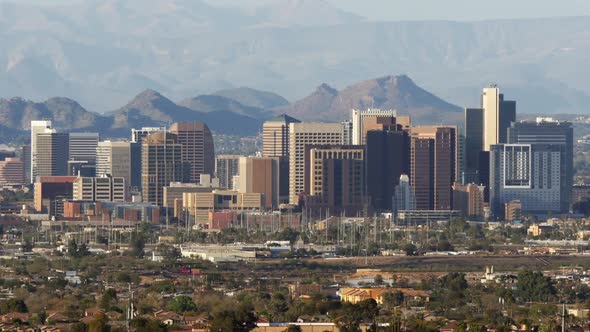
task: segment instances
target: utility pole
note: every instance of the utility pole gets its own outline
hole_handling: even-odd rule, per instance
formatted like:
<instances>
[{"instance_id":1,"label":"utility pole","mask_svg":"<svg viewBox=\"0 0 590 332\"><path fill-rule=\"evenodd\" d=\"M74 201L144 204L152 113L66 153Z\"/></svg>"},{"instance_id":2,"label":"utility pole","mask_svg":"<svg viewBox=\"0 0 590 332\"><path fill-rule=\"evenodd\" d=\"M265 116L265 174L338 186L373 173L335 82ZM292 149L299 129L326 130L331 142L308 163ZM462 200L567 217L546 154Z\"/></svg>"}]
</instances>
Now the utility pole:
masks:
<instances>
[{"instance_id":1,"label":"utility pole","mask_svg":"<svg viewBox=\"0 0 590 332\"><path fill-rule=\"evenodd\" d=\"M564 332L566 331L565 326L566 310L566 305L565 300L562 307L562 332Z\"/></svg>"}]
</instances>

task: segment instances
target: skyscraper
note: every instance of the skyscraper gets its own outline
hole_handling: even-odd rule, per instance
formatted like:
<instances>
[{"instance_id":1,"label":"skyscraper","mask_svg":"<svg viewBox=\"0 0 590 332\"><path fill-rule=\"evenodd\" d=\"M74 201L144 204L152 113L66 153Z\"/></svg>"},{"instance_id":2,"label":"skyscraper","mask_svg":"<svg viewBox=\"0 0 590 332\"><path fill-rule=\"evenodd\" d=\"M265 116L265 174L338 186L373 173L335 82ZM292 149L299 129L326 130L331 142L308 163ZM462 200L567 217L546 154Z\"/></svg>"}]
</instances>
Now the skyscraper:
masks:
<instances>
[{"instance_id":1,"label":"skyscraper","mask_svg":"<svg viewBox=\"0 0 590 332\"><path fill-rule=\"evenodd\" d=\"M99 133L69 133L69 160L80 161L86 161L92 164L96 163L96 150L99 140Z\"/></svg>"},{"instance_id":2,"label":"skyscraper","mask_svg":"<svg viewBox=\"0 0 590 332\"><path fill-rule=\"evenodd\" d=\"M159 132L165 132L167 128L163 127L143 127L140 129L131 128L131 142L140 143L141 145L143 138L144 138L151 134Z\"/></svg>"},{"instance_id":3,"label":"skyscraper","mask_svg":"<svg viewBox=\"0 0 590 332\"><path fill-rule=\"evenodd\" d=\"M399 179L398 184L395 188L394 195L394 202L393 209L394 213L398 211L409 210L414 210L416 207L416 203L415 194L413 189L410 184L410 177L406 174L402 174Z\"/></svg>"},{"instance_id":4,"label":"skyscraper","mask_svg":"<svg viewBox=\"0 0 590 332\"><path fill-rule=\"evenodd\" d=\"M237 191L241 193L260 193L264 195L263 200L263 206L268 209L278 208L279 200L279 157L241 157L239 160L239 183Z\"/></svg>"},{"instance_id":5,"label":"skyscraper","mask_svg":"<svg viewBox=\"0 0 590 332\"><path fill-rule=\"evenodd\" d=\"M536 213L561 212L561 204L561 156L562 152L559 145L543 144L502 144L492 146L490 153L490 205L493 215L500 218L504 216L504 205L517 199L522 203L522 212Z\"/></svg>"},{"instance_id":6,"label":"skyscraper","mask_svg":"<svg viewBox=\"0 0 590 332\"><path fill-rule=\"evenodd\" d=\"M121 141L103 141L98 143L97 147L96 176L100 177L103 176L119 177L124 178L126 185L130 186L131 172L131 164L130 143Z\"/></svg>"},{"instance_id":7,"label":"skyscraper","mask_svg":"<svg viewBox=\"0 0 590 332\"><path fill-rule=\"evenodd\" d=\"M31 131L31 139L30 146L31 150L30 155L31 158L30 163L30 172L31 170L30 177L31 183L34 183L37 175L37 160L36 155L37 147L36 142L37 144L37 135L44 132L48 129L51 129L52 123L50 120L44 120L36 121L31 121L30 129Z\"/></svg>"},{"instance_id":8,"label":"skyscraper","mask_svg":"<svg viewBox=\"0 0 590 332\"><path fill-rule=\"evenodd\" d=\"M307 172L305 192L309 194L306 198L307 207L314 211L318 209L328 210L334 214L354 215L363 210L366 202L365 187L365 162L363 146L329 145L323 146L309 146L305 167Z\"/></svg>"},{"instance_id":9,"label":"skyscraper","mask_svg":"<svg viewBox=\"0 0 590 332\"><path fill-rule=\"evenodd\" d=\"M480 163L479 165L480 154L483 150L484 128L484 111L480 108L465 108L465 159L464 161L465 171L462 177L463 183L479 183L479 175Z\"/></svg>"},{"instance_id":10,"label":"skyscraper","mask_svg":"<svg viewBox=\"0 0 590 332\"><path fill-rule=\"evenodd\" d=\"M411 149L410 168L411 184L414 189L416 197L416 208L420 210L452 210L452 185L455 180L458 168L457 145L457 127L420 126L412 128L411 137Z\"/></svg>"},{"instance_id":11,"label":"skyscraper","mask_svg":"<svg viewBox=\"0 0 590 332\"><path fill-rule=\"evenodd\" d=\"M557 146L561 153L560 170L560 180L561 192L560 196L561 202L561 212L567 212L571 203L571 189L573 185L574 168L573 165L573 128L571 123L556 121L551 118L537 118L537 122L522 122L514 123L508 130L508 142L512 144L544 144Z\"/></svg>"},{"instance_id":12,"label":"skyscraper","mask_svg":"<svg viewBox=\"0 0 590 332\"><path fill-rule=\"evenodd\" d=\"M239 174L239 161L242 156L238 155L218 155L216 158L216 169L215 174L218 179L220 183L220 187L226 189L233 189L233 177Z\"/></svg>"},{"instance_id":13,"label":"skyscraper","mask_svg":"<svg viewBox=\"0 0 590 332\"><path fill-rule=\"evenodd\" d=\"M161 206L163 203L163 188L173 182L177 182L181 181L183 176L182 153L183 145L179 143L176 134L160 132L149 135L142 140L142 194L144 202L150 202Z\"/></svg>"},{"instance_id":14,"label":"skyscraper","mask_svg":"<svg viewBox=\"0 0 590 332\"><path fill-rule=\"evenodd\" d=\"M197 122L192 123L174 123L170 128L170 133L177 135L178 143L182 145L182 161L184 169L186 182L199 183L201 174L206 174L213 175L215 171L215 154L212 134L206 124Z\"/></svg>"},{"instance_id":15,"label":"skyscraper","mask_svg":"<svg viewBox=\"0 0 590 332\"><path fill-rule=\"evenodd\" d=\"M371 206L378 211L391 210L395 187L398 185L401 174L410 174L410 140L407 132L400 130L376 130L367 132L366 141L366 171L367 195Z\"/></svg>"},{"instance_id":16,"label":"skyscraper","mask_svg":"<svg viewBox=\"0 0 590 332\"><path fill-rule=\"evenodd\" d=\"M391 110L369 109L364 111L352 109L352 144L357 145L365 145L366 135L369 130L373 130L378 128L370 128L376 124L381 123L387 124L396 123L397 111ZM406 122L409 122L409 117L399 117L401 118L407 118Z\"/></svg>"},{"instance_id":17,"label":"skyscraper","mask_svg":"<svg viewBox=\"0 0 590 332\"><path fill-rule=\"evenodd\" d=\"M302 122L285 114L283 114L267 121L263 125L263 150L262 155L265 157L279 157L288 158L289 154L289 127L291 123L299 123Z\"/></svg>"},{"instance_id":18,"label":"skyscraper","mask_svg":"<svg viewBox=\"0 0 590 332\"><path fill-rule=\"evenodd\" d=\"M40 176L65 176L68 172L68 163L67 165L69 151L68 147L69 135L66 133L59 133L52 129L45 129L44 132L36 134L35 148L34 152L36 160L36 168L34 173L35 177Z\"/></svg>"},{"instance_id":19,"label":"skyscraper","mask_svg":"<svg viewBox=\"0 0 590 332\"><path fill-rule=\"evenodd\" d=\"M483 89L482 98L482 105L484 120L484 136L483 143L484 151L489 151L491 145L505 143L507 142L507 130L511 123L516 121L516 102L505 100L503 94L500 94L499 89L495 86Z\"/></svg>"},{"instance_id":20,"label":"skyscraper","mask_svg":"<svg viewBox=\"0 0 590 332\"><path fill-rule=\"evenodd\" d=\"M308 146L317 145L339 145L342 140L342 125L339 123L290 123L289 134L289 202L292 204L298 204L298 195L305 191L305 183L306 179L305 168L306 150Z\"/></svg>"}]
</instances>

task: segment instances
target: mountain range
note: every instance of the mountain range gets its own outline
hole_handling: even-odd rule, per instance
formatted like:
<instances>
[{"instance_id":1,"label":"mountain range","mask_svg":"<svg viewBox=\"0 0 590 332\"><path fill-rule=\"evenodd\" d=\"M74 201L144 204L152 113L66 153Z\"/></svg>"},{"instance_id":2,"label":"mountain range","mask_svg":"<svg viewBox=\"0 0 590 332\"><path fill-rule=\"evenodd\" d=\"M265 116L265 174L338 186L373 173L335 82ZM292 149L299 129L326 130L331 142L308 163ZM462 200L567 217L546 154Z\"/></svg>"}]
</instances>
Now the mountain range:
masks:
<instances>
[{"instance_id":1,"label":"mountain range","mask_svg":"<svg viewBox=\"0 0 590 332\"><path fill-rule=\"evenodd\" d=\"M131 128L161 126L167 126L174 122L191 121L205 122L214 132L243 136L257 135L261 131L262 123L277 114L285 113L305 121L340 121L349 118L351 109L362 109L373 108L396 109L400 114L410 114L414 124L459 124L462 117L462 109L439 98L418 86L406 74L396 76L387 76L360 82L339 91L325 84L320 85L312 94L291 104L284 98L276 94L244 87L224 90L208 95L201 95L183 100L176 103L154 90L145 90L123 106L113 111L101 114L88 111L77 102L68 98L58 97L51 98L43 102L35 102L20 98L0 99L0 139L3 127L9 136L20 131L23 135L29 127L31 119L52 119L56 128L67 131L96 131L107 137L128 137Z\"/></svg>"},{"instance_id":2,"label":"mountain range","mask_svg":"<svg viewBox=\"0 0 590 332\"><path fill-rule=\"evenodd\" d=\"M55 96L64 96L77 101L91 111L102 114L120 107L139 91L153 89L173 100L181 100L187 96L210 95L215 91L245 86L278 93L290 100L299 100L324 82L339 92L364 79L390 73L405 73L434 94L461 106L478 106L481 87L496 83L506 92L506 98L518 100L519 113L586 113L590 98L590 69L585 65L589 51L590 17L578 17L464 22L440 21L385 22L369 20L340 10L321 0L274 0L256 9L214 6L215 1L187 0L69 0L34 5L26 1L0 2L0 97L20 96L34 100L45 100Z\"/></svg>"}]
</instances>

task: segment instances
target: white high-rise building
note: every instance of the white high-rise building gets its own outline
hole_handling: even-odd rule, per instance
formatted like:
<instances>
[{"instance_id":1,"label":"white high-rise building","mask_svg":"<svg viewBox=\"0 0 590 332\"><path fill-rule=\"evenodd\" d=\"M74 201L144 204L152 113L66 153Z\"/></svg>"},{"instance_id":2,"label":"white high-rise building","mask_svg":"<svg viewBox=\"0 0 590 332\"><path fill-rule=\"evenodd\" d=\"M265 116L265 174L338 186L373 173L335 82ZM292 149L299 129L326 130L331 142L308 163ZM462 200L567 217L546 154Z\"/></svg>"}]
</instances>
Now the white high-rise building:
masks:
<instances>
[{"instance_id":1,"label":"white high-rise building","mask_svg":"<svg viewBox=\"0 0 590 332\"><path fill-rule=\"evenodd\" d=\"M378 109L358 110L352 109L352 145L364 145L364 130L363 123L365 118L376 118L385 117L389 118L393 117L397 117L397 110L382 110Z\"/></svg>"},{"instance_id":2,"label":"white high-rise building","mask_svg":"<svg viewBox=\"0 0 590 332\"><path fill-rule=\"evenodd\" d=\"M484 151L490 151L490 147L493 145L507 143L507 130L514 121L515 123L516 111L516 102L504 100L504 96L500 93L500 89L495 86L491 86L491 87L483 89L482 98L483 120L483 145Z\"/></svg>"},{"instance_id":3,"label":"white high-rise building","mask_svg":"<svg viewBox=\"0 0 590 332\"><path fill-rule=\"evenodd\" d=\"M97 147L96 170L96 177L104 176L121 177L125 179L125 183L129 185L131 176L131 151L129 142L120 142L104 141L98 143Z\"/></svg>"},{"instance_id":4,"label":"white high-rise building","mask_svg":"<svg viewBox=\"0 0 590 332\"><path fill-rule=\"evenodd\" d=\"M409 210L415 210L416 203L415 196L413 189L410 184L410 180L409 175L403 174L400 176L399 183L395 189L394 204L396 211Z\"/></svg>"},{"instance_id":5,"label":"white high-rise building","mask_svg":"<svg viewBox=\"0 0 590 332\"><path fill-rule=\"evenodd\" d=\"M342 123L291 123L289 127L289 202L292 204L298 204L298 195L305 191L305 154L307 146L320 145L340 145L342 141Z\"/></svg>"},{"instance_id":6,"label":"white high-rise building","mask_svg":"<svg viewBox=\"0 0 590 332\"><path fill-rule=\"evenodd\" d=\"M51 129L53 123L49 120L35 120L31 122L31 127L30 125L31 133L31 172L30 176L31 180L31 184L35 182L37 171L37 159L36 155L37 147L37 135L41 133L45 133L47 129Z\"/></svg>"}]
</instances>

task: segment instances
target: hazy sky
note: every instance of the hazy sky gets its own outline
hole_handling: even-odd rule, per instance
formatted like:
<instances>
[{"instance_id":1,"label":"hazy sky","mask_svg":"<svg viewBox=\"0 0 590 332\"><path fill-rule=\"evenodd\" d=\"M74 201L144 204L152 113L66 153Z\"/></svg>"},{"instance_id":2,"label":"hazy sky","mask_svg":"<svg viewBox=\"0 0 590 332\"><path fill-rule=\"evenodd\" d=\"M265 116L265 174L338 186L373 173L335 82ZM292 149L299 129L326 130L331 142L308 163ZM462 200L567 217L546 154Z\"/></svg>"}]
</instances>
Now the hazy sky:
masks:
<instances>
[{"instance_id":1,"label":"hazy sky","mask_svg":"<svg viewBox=\"0 0 590 332\"><path fill-rule=\"evenodd\" d=\"M473 20L519 18L549 17L562 16L581 16L590 15L590 0L496 0L488 2L480 0L323 0L331 3L337 7L373 20ZM290 1L288 0L203 0L211 4L249 7L276 1ZM48 5L87 0L0 0L0 2L24 2ZM293 1L322 1L320 0L289 0Z\"/></svg>"}]
</instances>

